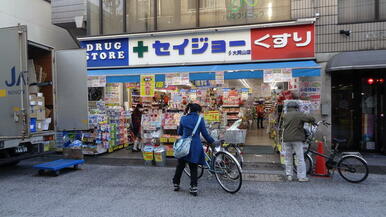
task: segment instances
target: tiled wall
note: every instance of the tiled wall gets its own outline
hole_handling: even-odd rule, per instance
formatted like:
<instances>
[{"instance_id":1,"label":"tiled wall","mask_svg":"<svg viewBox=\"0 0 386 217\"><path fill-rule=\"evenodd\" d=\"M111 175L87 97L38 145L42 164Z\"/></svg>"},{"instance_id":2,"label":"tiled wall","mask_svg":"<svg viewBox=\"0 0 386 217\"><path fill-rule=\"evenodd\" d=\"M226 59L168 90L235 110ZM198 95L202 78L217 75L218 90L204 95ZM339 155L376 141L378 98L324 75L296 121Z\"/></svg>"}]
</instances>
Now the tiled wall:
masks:
<instances>
[{"instance_id":1,"label":"tiled wall","mask_svg":"<svg viewBox=\"0 0 386 217\"><path fill-rule=\"evenodd\" d=\"M374 22L351 24L338 24L338 0L293 0L292 5L292 18L295 19L302 18L317 17L316 14L319 13L316 24L316 29L317 45L316 49L317 53L325 53L340 52L362 50L386 49L386 22ZM351 32L350 36L339 34L340 30L350 30Z\"/></svg>"}]
</instances>

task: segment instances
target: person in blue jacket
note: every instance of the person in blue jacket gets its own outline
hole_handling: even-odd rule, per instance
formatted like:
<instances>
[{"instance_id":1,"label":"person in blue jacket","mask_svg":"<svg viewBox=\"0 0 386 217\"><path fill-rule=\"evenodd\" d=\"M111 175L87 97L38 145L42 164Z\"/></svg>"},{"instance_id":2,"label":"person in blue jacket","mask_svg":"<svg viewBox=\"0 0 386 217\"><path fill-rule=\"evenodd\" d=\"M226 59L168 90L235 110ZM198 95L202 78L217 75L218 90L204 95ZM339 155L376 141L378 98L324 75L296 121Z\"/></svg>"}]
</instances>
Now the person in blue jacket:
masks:
<instances>
[{"instance_id":1,"label":"person in blue jacket","mask_svg":"<svg viewBox=\"0 0 386 217\"><path fill-rule=\"evenodd\" d=\"M178 159L178 163L173 180L174 188L175 191L179 191L180 187L180 180L184 169L186 164L189 164L191 176L191 183L190 192L193 196L197 196L198 191L197 184L198 179L197 176L198 165L205 165L205 156L202 143L201 144L200 134L202 134L206 141L210 144L218 145L219 142L214 140L209 134L206 128L205 123L202 118L201 121L195 134L193 135L189 154L182 158ZM185 113L187 114L181 118L180 123L178 130L178 134L184 138L189 137L192 133L195 126L197 122L202 109L199 104L188 104Z\"/></svg>"}]
</instances>

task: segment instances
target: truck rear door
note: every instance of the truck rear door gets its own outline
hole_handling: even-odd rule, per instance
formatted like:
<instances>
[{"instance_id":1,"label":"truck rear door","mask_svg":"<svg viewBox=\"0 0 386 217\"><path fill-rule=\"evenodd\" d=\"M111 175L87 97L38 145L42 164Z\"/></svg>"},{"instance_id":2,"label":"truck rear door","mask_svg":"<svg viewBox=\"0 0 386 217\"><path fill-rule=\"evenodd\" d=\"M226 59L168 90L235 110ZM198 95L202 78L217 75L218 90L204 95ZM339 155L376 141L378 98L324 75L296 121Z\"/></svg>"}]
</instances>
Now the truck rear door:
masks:
<instances>
[{"instance_id":1,"label":"truck rear door","mask_svg":"<svg viewBox=\"0 0 386 217\"><path fill-rule=\"evenodd\" d=\"M0 28L0 139L22 138L29 135L29 131L28 129L29 123L26 113L28 106L28 88L27 81L28 83L27 62L27 26L16 26L18 27Z\"/></svg>"},{"instance_id":2,"label":"truck rear door","mask_svg":"<svg viewBox=\"0 0 386 217\"><path fill-rule=\"evenodd\" d=\"M55 52L55 93L56 101L55 105L56 129L57 131L88 130L88 96L86 56L86 50L82 49L77 49L75 50L61 50Z\"/></svg>"}]
</instances>

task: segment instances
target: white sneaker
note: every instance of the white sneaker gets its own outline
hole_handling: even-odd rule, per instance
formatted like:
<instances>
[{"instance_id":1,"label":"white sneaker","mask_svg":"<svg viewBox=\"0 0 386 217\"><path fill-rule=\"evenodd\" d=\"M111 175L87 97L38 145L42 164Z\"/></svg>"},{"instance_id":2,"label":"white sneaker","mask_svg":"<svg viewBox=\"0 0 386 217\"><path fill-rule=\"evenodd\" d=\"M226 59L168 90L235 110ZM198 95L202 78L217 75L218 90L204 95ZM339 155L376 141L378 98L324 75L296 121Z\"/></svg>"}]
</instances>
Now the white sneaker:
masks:
<instances>
[{"instance_id":1,"label":"white sneaker","mask_svg":"<svg viewBox=\"0 0 386 217\"><path fill-rule=\"evenodd\" d=\"M299 178L298 181L301 182L309 182L309 178L305 177L306 178Z\"/></svg>"},{"instance_id":2,"label":"white sneaker","mask_svg":"<svg viewBox=\"0 0 386 217\"><path fill-rule=\"evenodd\" d=\"M287 180L290 181L294 180L293 179L293 177L291 176L287 176Z\"/></svg>"}]
</instances>

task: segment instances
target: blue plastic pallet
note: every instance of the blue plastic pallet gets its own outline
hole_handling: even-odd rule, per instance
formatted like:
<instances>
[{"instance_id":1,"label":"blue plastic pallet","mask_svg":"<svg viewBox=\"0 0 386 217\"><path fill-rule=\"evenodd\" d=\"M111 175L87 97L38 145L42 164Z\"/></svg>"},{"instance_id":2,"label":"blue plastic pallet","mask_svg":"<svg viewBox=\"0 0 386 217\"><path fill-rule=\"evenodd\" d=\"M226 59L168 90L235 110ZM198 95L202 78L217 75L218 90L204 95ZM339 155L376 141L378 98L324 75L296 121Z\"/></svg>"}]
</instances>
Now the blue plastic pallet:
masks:
<instances>
[{"instance_id":1,"label":"blue plastic pallet","mask_svg":"<svg viewBox=\"0 0 386 217\"><path fill-rule=\"evenodd\" d=\"M41 175L46 171L44 170L54 171L56 175L59 175L59 171L64 168L72 167L73 166L74 168L78 168L79 164L83 164L85 162L84 160L66 159L59 159L61 160L57 160L45 163L39 164L34 166L34 168L39 169L39 174Z\"/></svg>"}]
</instances>

